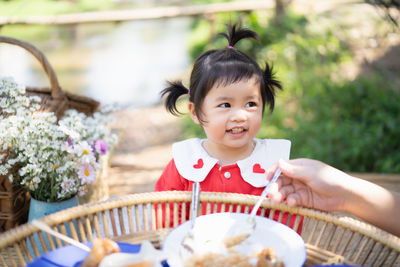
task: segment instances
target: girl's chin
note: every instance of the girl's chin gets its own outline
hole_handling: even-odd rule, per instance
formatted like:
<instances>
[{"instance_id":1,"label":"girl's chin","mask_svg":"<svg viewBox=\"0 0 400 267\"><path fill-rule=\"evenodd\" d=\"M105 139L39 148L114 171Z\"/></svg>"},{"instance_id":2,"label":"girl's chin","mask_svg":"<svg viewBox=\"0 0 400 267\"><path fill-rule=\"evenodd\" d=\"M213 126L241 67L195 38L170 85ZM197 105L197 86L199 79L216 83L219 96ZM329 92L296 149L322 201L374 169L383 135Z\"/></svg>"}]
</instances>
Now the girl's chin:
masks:
<instances>
[{"instance_id":1,"label":"girl's chin","mask_svg":"<svg viewBox=\"0 0 400 267\"><path fill-rule=\"evenodd\" d=\"M239 149L246 148L250 145L253 146L252 141L252 139L247 139L246 137L246 140L242 139L243 140L230 140L226 142L224 142L225 146L234 149Z\"/></svg>"}]
</instances>

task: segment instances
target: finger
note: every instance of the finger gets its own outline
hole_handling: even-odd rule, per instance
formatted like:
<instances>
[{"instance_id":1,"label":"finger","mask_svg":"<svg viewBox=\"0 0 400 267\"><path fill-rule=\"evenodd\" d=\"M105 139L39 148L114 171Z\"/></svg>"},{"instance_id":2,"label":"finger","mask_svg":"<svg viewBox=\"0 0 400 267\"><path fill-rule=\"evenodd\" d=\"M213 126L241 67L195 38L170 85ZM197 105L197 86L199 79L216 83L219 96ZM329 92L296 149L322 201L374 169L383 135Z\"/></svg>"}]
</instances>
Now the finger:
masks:
<instances>
[{"instance_id":1,"label":"finger","mask_svg":"<svg viewBox=\"0 0 400 267\"><path fill-rule=\"evenodd\" d=\"M299 206L312 207L309 201L309 199L305 191L299 190L301 191L295 191L295 192L288 195L287 198L287 202L289 206Z\"/></svg>"},{"instance_id":2,"label":"finger","mask_svg":"<svg viewBox=\"0 0 400 267\"><path fill-rule=\"evenodd\" d=\"M268 193L268 196L271 194L278 192L279 192L279 190L280 186L278 182L276 182L272 184Z\"/></svg>"},{"instance_id":3,"label":"finger","mask_svg":"<svg viewBox=\"0 0 400 267\"><path fill-rule=\"evenodd\" d=\"M282 202L285 198L279 191L277 192L272 192L269 194L270 200L271 198L272 203L276 204Z\"/></svg>"},{"instance_id":4,"label":"finger","mask_svg":"<svg viewBox=\"0 0 400 267\"><path fill-rule=\"evenodd\" d=\"M268 192L267 196L270 196L270 194L275 192L279 192L279 188L277 183L273 183L270 188L269 192Z\"/></svg>"},{"instance_id":5,"label":"finger","mask_svg":"<svg viewBox=\"0 0 400 267\"><path fill-rule=\"evenodd\" d=\"M284 175L286 175L290 177L292 177L296 175L296 173L299 173L296 170L296 166L293 164L291 163L294 161L287 161L280 159L278 163L278 165Z\"/></svg>"},{"instance_id":6,"label":"finger","mask_svg":"<svg viewBox=\"0 0 400 267\"><path fill-rule=\"evenodd\" d=\"M278 167L278 163L274 164L267 169L266 176L266 178L269 182L272 179L275 172Z\"/></svg>"},{"instance_id":7,"label":"finger","mask_svg":"<svg viewBox=\"0 0 400 267\"><path fill-rule=\"evenodd\" d=\"M293 183L293 179L284 175L281 175L277 181L276 183L278 184L279 188L284 187L282 186L288 185Z\"/></svg>"},{"instance_id":8,"label":"finger","mask_svg":"<svg viewBox=\"0 0 400 267\"><path fill-rule=\"evenodd\" d=\"M297 205L297 200L295 196L293 195L292 195L287 198L287 202L288 206L293 207Z\"/></svg>"},{"instance_id":9,"label":"finger","mask_svg":"<svg viewBox=\"0 0 400 267\"><path fill-rule=\"evenodd\" d=\"M286 197L295 192L295 189L293 185L291 184L284 186L280 188L279 192L285 197Z\"/></svg>"},{"instance_id":10,"label":"finger","mask_svg":"<svg viewBox=\"0 0 400 267\"><path fill-rule=\"evenodd\" d=\"M292 183L292 179L282 175L280 175L278 179L276 181L271 187L270 192L280 191L279 190L280 188L284 186Z\"/></svg>"},{"instance_id":11,"label":"finger","mask_svg":"<svg viewBox=\"0 0 400 267\"><path fill-rule=\"evenodd\" d=\"M289 196L289 195L294 193L295 191L295 189L293 185L288 185L279 189L279 191L272 191L269 193L269 197L271 198L273 203L277 203L281 202Z\"/></svg>"},{"instance_id":12,"label":"finger","mask_svg":"<svg viewBox=\"0 0 400 267\"><path fill-rule=\"evenodd\" d=\"M278 189L279 192L280 190L280 189L284 187L289 185L293 185L293 179L289 178L285 176L280 176L278 180L276 182Z\"/></svg>"},{"instance_id":13,"label":"finger","mask_svg":"<svg viewBox=\"0 0 400 267\"><path fill-rule=\"evenodd\" d=\"M287 202L288 206L292 207L300 205L303 205L302 201L301 203L301 198L299 194L300 193L293 193L287 196Z\"/></svg>"},{"instance_id":14,"label":"finger","mask_svg":"<svg viewBox=\"0 0 400 267\"><path fill-rule=\"evenodd\" d=\"M293 160L286 161L282 160L279 160L278 165L284 175L293 179L302 181L303 182L309 178L311 176L309 172L310 172L310 167L306 165L308 163L306 163L300 159L297 159Z\"/></svg>"},{"instance_id":15,"label":"finger","mask_svg":"<svg viewBox=\"0 0 400 267\"><path fill-rule=\"evenodd\" d=\"M272 201L274 203L278 203L283 201L288 195L292 194L295 190L294 186L291 184L281 187L283 188L278 188L278 186L277 184L273 184L269 193L268 192L268 196Z\"/></svg>"}]
</instances>

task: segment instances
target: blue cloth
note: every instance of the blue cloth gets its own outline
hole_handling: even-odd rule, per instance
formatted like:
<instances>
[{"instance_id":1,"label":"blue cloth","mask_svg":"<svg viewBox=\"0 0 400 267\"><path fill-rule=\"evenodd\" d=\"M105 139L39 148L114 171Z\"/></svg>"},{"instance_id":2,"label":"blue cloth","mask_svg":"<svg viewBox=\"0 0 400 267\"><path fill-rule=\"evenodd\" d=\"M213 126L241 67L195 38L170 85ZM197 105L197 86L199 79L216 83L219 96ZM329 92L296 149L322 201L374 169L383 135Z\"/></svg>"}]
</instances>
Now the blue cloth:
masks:
<instances>
[{"instance_id":1,"label":"blue cloth","mask_svg":"<svg viewBox=\"0 0 400 267\"><path fill-rule=\"evenodd\" d=\"M88 252L74 246L70 245L55 250L47 253L42 256L26 266L30 267L78 267L88 255ZM123 243L117 242L122 252L133 253L138 253L140 250L140 245L134 244ZM85 243L90 247L91 247L91 243Z\"/></svg>"}]
</instances>

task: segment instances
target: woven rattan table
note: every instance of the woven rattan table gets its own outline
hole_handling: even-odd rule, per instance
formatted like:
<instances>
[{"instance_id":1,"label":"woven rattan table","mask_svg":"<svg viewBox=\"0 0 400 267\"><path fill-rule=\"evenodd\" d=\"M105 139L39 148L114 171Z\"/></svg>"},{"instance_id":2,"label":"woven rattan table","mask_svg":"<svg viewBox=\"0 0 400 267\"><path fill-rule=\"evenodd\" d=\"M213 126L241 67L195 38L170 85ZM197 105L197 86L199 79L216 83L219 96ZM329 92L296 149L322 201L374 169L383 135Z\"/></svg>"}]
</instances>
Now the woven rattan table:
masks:
<instances>
[{"instance_id":1,"label":"woven rattan table","mask_svg":"<svg viewBox=\"0 0 400 267\"><path fill-rule=\"evenodd\" d=\"M160 246L166 234L180 222L187 220L186 212L191 200L191 192L169 191L171 192L158 192L127 195L106 201L82 205L44 217L42 221L58 231L82 242L87 242L99 237L106 237L119 241L134 243L139 243L145 240L151 241L156 247ZM262 214L269 210L269 217L273 218L275 213L279 211L279 222L286 212L290 217L297 213L294 230L299 226L299 218L303 216L302 236L306 244L307 250L307 258L306 265L337 264L343 264L363 266L400 266L400 239L377 228L353 218L326 213L304 208L293 208L283 204L273 204L266 199L262 205ZM5 266L24 266L38 257L42 254L66 245L61 240L53 238L42 232L34 226L28 223L10 230L0 235L0 262ZM200 202L206 207L201 214L212 213L217 205L223 208L217 212L234 212L241 210L248 213L257 200L257 196L228 193L201 192ZM165 221L163 221L162 211L162 204L169 203L171 209L166 209Z\"/></svg>"}]
</instances>

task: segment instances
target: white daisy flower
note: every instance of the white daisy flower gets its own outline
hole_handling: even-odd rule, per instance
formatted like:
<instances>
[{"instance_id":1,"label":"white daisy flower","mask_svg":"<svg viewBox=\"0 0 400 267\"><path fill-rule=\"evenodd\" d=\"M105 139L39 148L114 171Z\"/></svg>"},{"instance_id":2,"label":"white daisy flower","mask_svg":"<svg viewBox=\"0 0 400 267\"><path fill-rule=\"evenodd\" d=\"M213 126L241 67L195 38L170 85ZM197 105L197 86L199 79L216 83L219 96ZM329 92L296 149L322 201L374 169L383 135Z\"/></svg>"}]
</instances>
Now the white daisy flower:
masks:
<instances>
[{"instance_id":1,"label":"white daisy flower","mask_svg":"<svg viewBox=\"0 0 400 267\"><path fill-rule=\"evenodd\" d=\"M8 170L4 165L0 165L0 175L4 176L8 174Z\"/></svg>"},{"instance_id":2,"label":"white daisy flower","mask_svg":"<svg viewBox=\"0 0 400 267\"><path fill-rule=\"evenodd\" d=\"M79 178L82 180L82 184L88 184L94 182L96 179L96 172L94 168L89 164L83 164L80 168L78 174L79 174Z\"/></svg>"},{"instance_id":3,"label":"white daisy flower","mask_svg":"<svg viewBox=\"0 0 400 267\"><path fill-rule=\"evenodd\" d=\"M74 148L76 152L76 153L80 158L80 162L89 164L90 163L95 162L95 157L93 153L93 148L86 142L79 142Z\"/></svg>"}]
</instances>

